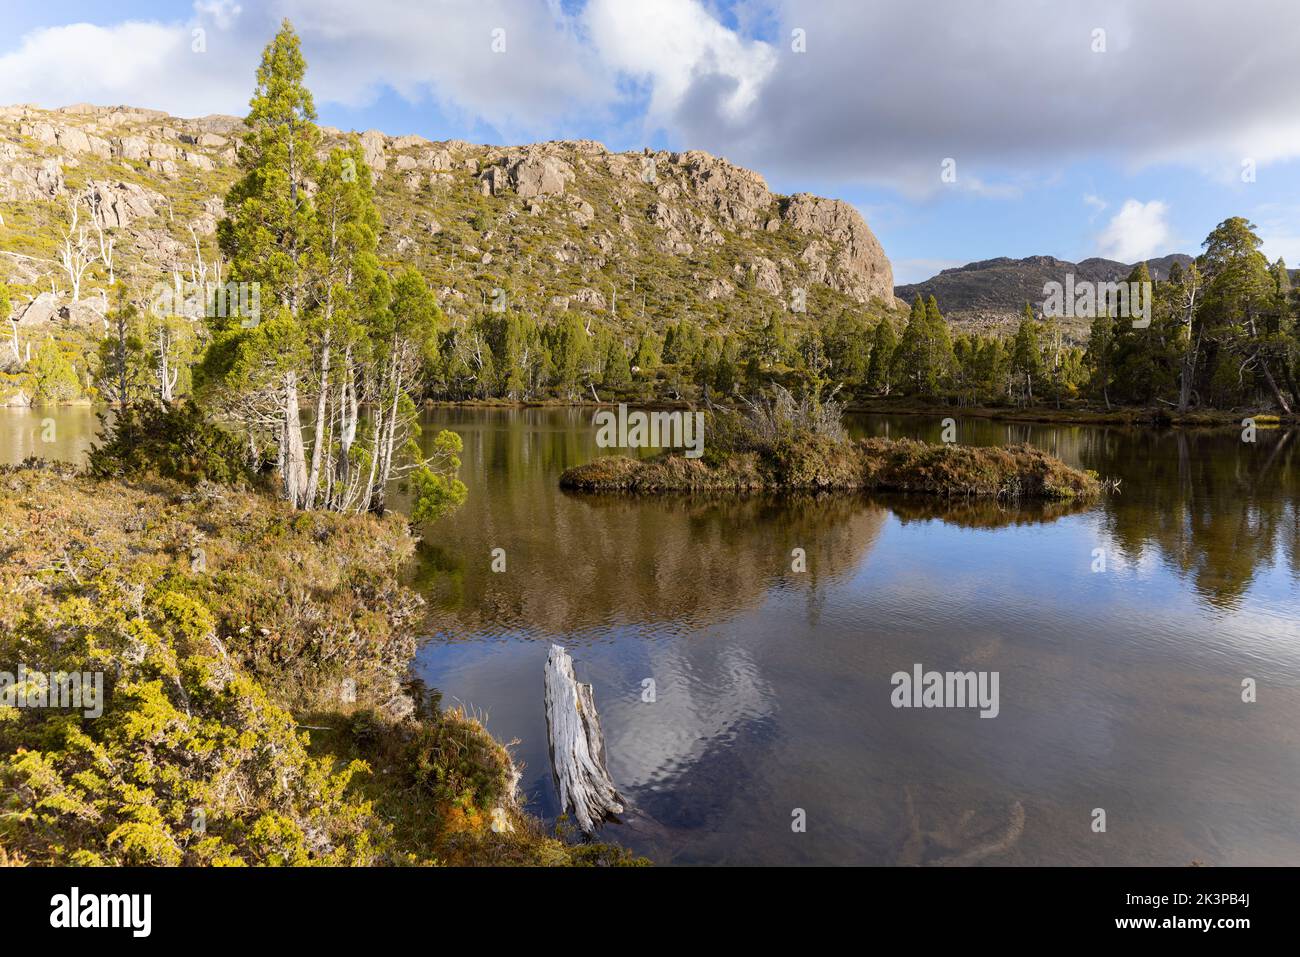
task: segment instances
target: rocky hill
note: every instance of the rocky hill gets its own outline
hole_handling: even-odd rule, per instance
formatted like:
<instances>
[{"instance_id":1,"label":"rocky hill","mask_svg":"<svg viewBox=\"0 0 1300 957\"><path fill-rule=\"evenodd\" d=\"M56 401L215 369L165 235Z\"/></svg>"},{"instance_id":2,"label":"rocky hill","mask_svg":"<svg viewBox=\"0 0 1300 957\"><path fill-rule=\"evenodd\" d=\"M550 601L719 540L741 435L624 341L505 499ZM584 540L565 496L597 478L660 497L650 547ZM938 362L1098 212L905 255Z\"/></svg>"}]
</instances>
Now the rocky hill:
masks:
<instances>
[{"instance_id":1,"label":"rocky hill","mask_svg":"<svg viewBox=\"0 0 1300 957\"><path fill-rule=\"evenodd\" d=\"M999 257L944 270L925 282L894 287L896 295L910 302L918 293L923 297L934 295L945 315L959 326L997 327L1018 321L1026 301L1041 311L1044 285L1049 282L1065 283L1066 275L1073 274L1075 283L1083 281L1098 282L1123 281L1135 265L1102 258L1089 258L1076 263L1047 256L1035 256L1022 259ZM1193 258L1184 254L1173 254L1146 261L1153 279L1166 279L1173 262L1188 265Z\"/></svg>"},{"instance_id":2,"label":"rocky hill","mask_svg":"<svg viewBox=\"0 0 1300 957\"><path fill-rule=\"evenodd\" d=\"M891 265L867 224L850 204L805 194L772 194L761 175L702 152L613 153L595 141L570 141L500 147L368 131L359 136L374 173L385 226L380 252L390 264L411 263L425 272L453 321L504 292L511 306L549 317L570 310L602 314L618 328L662 327L687 314L709 327L752 328L774 310L787 311L795 324L845 309L876 311L895 308ZM143 295L156 283L217 271L216 231L226 190L235 178L240 118L223 116L183 119L144 109L79 105L51 111L25 106L0 107L0 281L9 282L19 323L50 322L95 323L111 273ZM74 206L91 256L73 305L73 276L61 261ZM343 131L325 128L324 148L342 141Z\"/></svg>"}]
</instances>

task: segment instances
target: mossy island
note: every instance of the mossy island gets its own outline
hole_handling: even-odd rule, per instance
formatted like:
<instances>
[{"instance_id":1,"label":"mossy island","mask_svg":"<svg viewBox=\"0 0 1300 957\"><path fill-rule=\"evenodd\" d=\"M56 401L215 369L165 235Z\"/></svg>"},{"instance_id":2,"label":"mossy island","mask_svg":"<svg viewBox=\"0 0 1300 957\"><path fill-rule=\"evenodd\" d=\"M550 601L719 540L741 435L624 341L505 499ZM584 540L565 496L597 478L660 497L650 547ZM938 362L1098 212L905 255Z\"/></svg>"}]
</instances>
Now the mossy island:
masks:
<instances>
[{"instance_id":1,"label":"mossy island","mask_svg":"<svg viewBox=\"0 0 1300 957\"><path fill-rule=\"evenodd\" d=\"M884 438L851 439L843 432L840 407L833 401L823 403L807 398L798 401L779 388L766 398L747 402L742 410L712 409L707 416L705 453L697 459L673 450L645 459L609 455L564 471L559 485L573 491L651 493L682 492L783 492L852 491L917 493L949 499L982 498L1013 500L1079 501L1097 496L1103 487L1095 474L1079 470L1032 446L978 447Z\"/></svg>"}]
</instances>

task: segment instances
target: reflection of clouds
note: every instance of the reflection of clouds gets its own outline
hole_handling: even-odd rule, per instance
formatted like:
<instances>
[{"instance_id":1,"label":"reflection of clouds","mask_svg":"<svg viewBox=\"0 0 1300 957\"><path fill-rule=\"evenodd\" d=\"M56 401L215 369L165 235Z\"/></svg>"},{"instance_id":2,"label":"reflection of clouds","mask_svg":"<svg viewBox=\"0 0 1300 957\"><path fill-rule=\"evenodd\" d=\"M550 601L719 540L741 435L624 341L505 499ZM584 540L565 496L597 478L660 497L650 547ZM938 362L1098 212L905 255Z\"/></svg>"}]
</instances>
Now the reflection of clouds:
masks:
<instances>
[{"instance_id":1,"label":"reflection of clouds","mask_svg":"<svg viewBox=\"0 0 1300 957\"><path fill-rule=\"evenodd\" d=\"M658 784L683 774L710 749L726 743L740 727L772 713L776 701L770 684L763 678L749 650L732 641L697 638L651 649L644 667L656 683L656 700L653 704L621 697L610 703L601 718L607 734L608 750L619 786L632 790Z\"/></svg>"},{"instance_id":2,"label":"reflection of clouds","mask_svg":"<svg viewBox=\"0 0 1300 957\"><path fill-rule=\"evenodd\" d=\"M921 859L964 859L994 838L1018 801L1026 812L1023 836L987 864L1284 863L1295 857L1296 763L1293 734L1300 712L1300 645L1293 641L1297 498L1291 446L1264 481L1236 437L1188 434L1182 475L1173 438L1151 431L1090 430L962 421L963 439L1036 439L1073 462L1124 479L1123 491L1081 511L891 497L840 496L802 502L567 497L554 488L559 469L595 455L567 418L540 416L516 433L467 428L466 448L481 450L468 507L437 530L450 564L431 567L427 595L458 574L463 596L438 608L441 628L457 637L507 640L432 645L420 654L434 684L489 710L489 727L500 739L518 738L534 812L555 815L541 695L542 664L549 639L570 648L580 680L594 684L615 783L632 804L634 821L606 834L656 858L691 863L892 863L904 858L915 826L904 795L910 785L920 830L954 837ZM894 710L889 675L917 661L929 667L995 670L1001 674L1001 714L988 722L965 710ZM1080 797L1117 811L1109 844L1078 827ZM1260 706L1242 707L1237 682L1241 675L1268 676ZM510 574L488 574L487 547L508 547ZM814 827L796 836L788 825L792 807L805 808ZM809 573L789 573L790 548L807 549ZM1092 549L1107 548L1108 572L1091 573ZM639 698L645 677L656 679L656 703Z\"/></svg>"}]
</instances>

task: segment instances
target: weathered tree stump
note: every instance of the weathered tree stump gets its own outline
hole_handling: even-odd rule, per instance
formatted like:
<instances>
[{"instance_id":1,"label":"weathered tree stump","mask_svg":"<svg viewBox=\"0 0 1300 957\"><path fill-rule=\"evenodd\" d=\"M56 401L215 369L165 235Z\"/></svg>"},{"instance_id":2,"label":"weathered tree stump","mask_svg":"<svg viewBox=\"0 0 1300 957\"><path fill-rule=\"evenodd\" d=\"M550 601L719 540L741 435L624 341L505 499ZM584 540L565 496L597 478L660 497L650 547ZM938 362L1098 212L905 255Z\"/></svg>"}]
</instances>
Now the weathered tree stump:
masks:
<instances>
[{"instance_id":1,"label":"weathered tree stump","mask_svg":"<svg viewBox=\"0 0 1300 957\"><path fill-rule=\"evenodd\" d=\"M592 686L578 683L575 677L572 659L560 645L552 645L545 665L545 703L553 773L557 784L562 809L572 812L582 833L590 835L606 820L623 811L624 805L613 784L606 767L603 738L594 702Z\"/></svg>"}]
</instances>

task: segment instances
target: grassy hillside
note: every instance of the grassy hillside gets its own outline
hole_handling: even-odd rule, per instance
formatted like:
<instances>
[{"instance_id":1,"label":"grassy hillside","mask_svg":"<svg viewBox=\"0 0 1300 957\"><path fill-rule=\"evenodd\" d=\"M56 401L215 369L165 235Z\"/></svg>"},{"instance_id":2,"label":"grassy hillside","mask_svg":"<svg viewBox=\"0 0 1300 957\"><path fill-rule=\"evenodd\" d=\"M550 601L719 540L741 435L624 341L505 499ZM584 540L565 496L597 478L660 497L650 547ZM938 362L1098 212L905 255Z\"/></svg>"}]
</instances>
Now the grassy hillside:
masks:
<instances>
[{"instance_id":1,"label":"grassy hillside","mask_svg":"<svg viewBox=\"0 0 1300 957\"><path fill-rule=\"evenodd\" d=\"M793 330L846 315L868 319L895 307L889 261L856 210L838 200L772 194L760 175L700 152L611 153L597 142L577 141L498 147L369 132L360 135L385 223L379 249L386 265L412 264L426 275L452 325L494 308L522 312L544 326L569 313L603 325L633 353L642 333L658 334L686 316L708 333L745 336L761 329L777 314ZM18 387L28 341L55 340L74 363L86 388L86 360L104 334L110 273L99 240L113 240L112 273L144 307L157 283L217 277L221 272L215 234L225 193L237 176L236 152L243 122L229 116L183 119L148 110L82 106L50 111L20 106L0 109L0 281L8 283L19 324L19 355L0 347L10 390ZM73 307L70 276L58 262L75 200L91 253L97 257L81 281L80 305ZM340 144L348 134L326 127L321 150ZM54 309L27 308L31 299L51 291Z\"/></svg>"}]
</instances>

